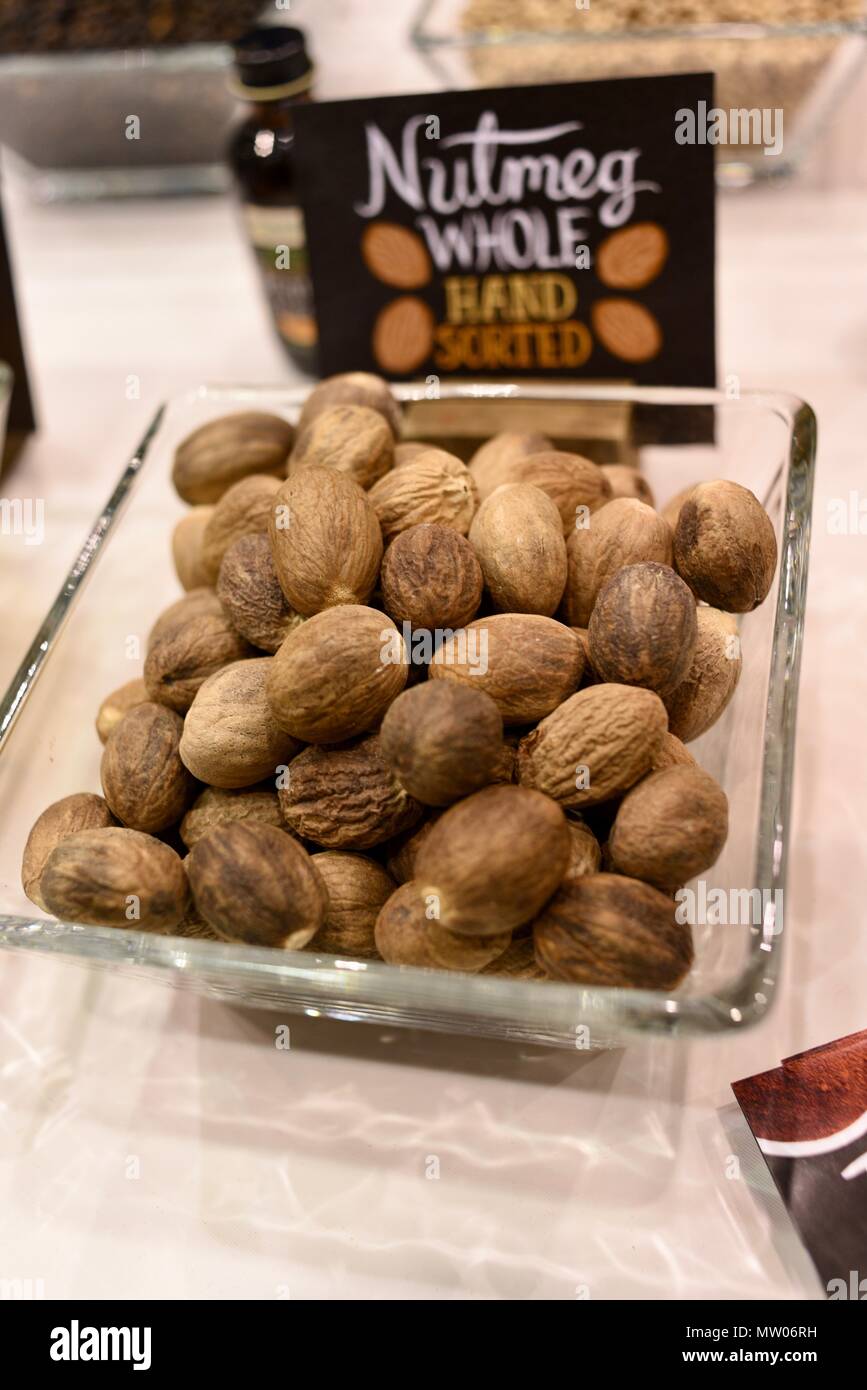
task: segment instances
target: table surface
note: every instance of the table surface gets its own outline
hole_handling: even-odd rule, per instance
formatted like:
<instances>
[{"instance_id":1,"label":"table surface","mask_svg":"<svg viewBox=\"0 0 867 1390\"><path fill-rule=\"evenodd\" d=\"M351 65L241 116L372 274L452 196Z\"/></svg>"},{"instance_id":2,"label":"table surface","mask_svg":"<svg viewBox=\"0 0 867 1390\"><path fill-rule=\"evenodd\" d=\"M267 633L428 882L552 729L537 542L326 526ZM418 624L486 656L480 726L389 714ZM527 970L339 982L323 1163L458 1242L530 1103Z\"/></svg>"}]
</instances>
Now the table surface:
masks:
<instances>
[{"instance_id":1,"label":"table surface","mask_svg":"<svg viewBox=\"0 0 867 1390\"><path fill-rule=\"evenodd\" d=\"M786 388L810 400L820 419L820 448L801 697L783 1000L762 1027L724 1042L637 1044L624 1051L589 1056L293 1017L290 1052L274 1047L275 1017L9 952L0 959L0 1278L40 1280L45 1297L294 1298L820 1298L821 1288L788 1224L732 1100L730 1081L777 1064L783 1056L866 1026L863 812L867 535L829 535L827 505L862 489L867 413L867 193L856 179L827 179L835 146L806 179L720 200L719 283L721 368L748 386ZM286 382L290 375L271 333L232 205L220 199L36 208L15 187L7 189L7 210L42 428L2 487L3 495L46 499L47 543L38 548L4 535L0 557L4 603L0 689L9 678L156 401L202 381ZM334 90L361 90L352 57L359 5L342 3L321 16L302 4L297 11L330 53ZM395 22L378 47L383 65L367 86L429 87ZM852 113L866 110L863 90L838 134L850 138Z\"/></svg>"}]
</instances>

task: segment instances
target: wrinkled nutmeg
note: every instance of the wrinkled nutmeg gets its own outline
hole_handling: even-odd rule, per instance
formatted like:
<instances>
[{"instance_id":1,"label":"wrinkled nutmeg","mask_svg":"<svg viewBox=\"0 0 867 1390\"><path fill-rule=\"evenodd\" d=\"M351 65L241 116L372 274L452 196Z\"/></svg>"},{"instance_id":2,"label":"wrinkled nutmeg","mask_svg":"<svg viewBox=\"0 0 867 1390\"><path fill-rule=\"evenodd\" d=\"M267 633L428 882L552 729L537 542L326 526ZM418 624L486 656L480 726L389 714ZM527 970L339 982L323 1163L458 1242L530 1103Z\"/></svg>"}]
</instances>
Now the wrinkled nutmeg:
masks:
<instances>
[{"instance_id":1,"label":"wrinkled nutmeg","mask_svg":"<svg viewBox=\"0 0 867 1390\"><path fill-rule=\"evenodd\" d=\"M687 674L695 652L697 629L695 600L690 590L671 568L654 562L642 562L625 567L607 581L599 593L589 623L588 640L592 666L604 681L640 686L665 694L676 686Z\"/></svg>"},{"instance_id":2,"label":"wrinkled nutmeg","mask_svg":"<svg viewBox=\"0 0 867 1390\"><path fill-rule=\"evenodd\" d=\"M719 719L733 696L741 674L742 659L736 619L729 614L701 605L696 611L697 629L696 646L692 662L683 680L665 696L670 731L684 742L690 742L705 732Z\"/></svg>"},{"instance_id":3,"label":"wrinkled nutmeg","mask_svg":"<svg viewBox=\"0 0 867 1390\"><path fill-rule=\"evenodd\" d=\"M265 657L235 662L215 673L199 689L184 722L179 757L198 779L213 786L225 788L248 787L277 771L294 757L301 745L276 722L266 695L267 684L273 659Z\"/></svg>"},{"instance_id":4,"label":"wrinkled nutmeg","mask_svg":"<svg viewBox=\"0 0 867 1390\"><path fill-rule=\"evenodd\" d=\"M289 464L290 474L306 466L314 465L336 469L349 475L363 488L368 488L392 468L394 461L394 436L388 423L378 411L362 405L345 404L333 406L321 411L298 434Z\"/></svg>"},{"instance_id":5,"label":"wrinkled nutmeg","mask_svg":"<svg viewBox=\"0 0 867 1390\"><path fill-rule=\"evenodd\" d=\"M444 450L432 447L403 466L388 473L371 488L368 495L378 517L386 544L401 532L419 524L428 523L451 526L465 536L469 530L477 502L476 487L466 467L460 459Z\"/></svg>"},{"instance_id":6,"label":"wrinkled nutmeg","mask_svg":"<svg viewBox=\"0 0 867 1390\"><path fill-rule=\"evenodd\" d=\"M156 642L168 632L194 617L205 616L222 616L222 608L216 594L212 588L203 586L191 590L170 605L157 617L148 635L145 651L149 652Z\"/></svg>"},{"instance_id":7,"label":"wrinkled nutmeg","mask_svg":"<svg viewBox=\"0 0 867 1390\"><path fill-rule=\"evenodd\" d=\"M677 922L675 901L647 883L615 874L601 873L571 879L564 884L534 923L535 957L551 977L569 982L594 986L672 990L683 980L693 961L693 949L690 928Z\"/></svg>"},{"instance_id":8,"label":"wrinkled nutmeg","mask_svg":"<svg viewBox=\"0 0 867 1390\"><path fill-rule=\"evenodd\" d=\"M677 736L669 732L665 734L651 765L651 771L655 772L664 770L670 767L679 766L698 767L697 761Z\"/></svg>"},{"instance_id":9,"label":"wrinkled nutmeg","mask_svg":"<svg viewBox=\"0 0 867 1390\"><path fill-rule=\"evenodd\" d=\"M30 831L24 850L22 864L22 885L28 899L42 909L48 910L40 888L41 876L49 856L61 841L82 831L113 826L116 822L105 800L100 796L89 793L77 793L65 797L49 805L37 819Z\"/></svg>"},{"instance_id":10,"label":"wrinkled nutmeg","mask_svg":"<svg viewBox=\"0 0 867 1390\"><path fill-rule=\"evenodd\" d=\"M425 896L418 883L410 881L400 886L382 907L376 924L375 939L380 955L390 964L455 970L476 974L503 953L509 945L512 936L508 930L494 935L477 936L461 935L441 925L436 917L437 904L434 898Z\"/></svg>"},{"instance_id":11,"label":"wrinkled nutmeg","mask_svg":"<svg viewBox=\"0 0 867 1390\"><path fill-rule=\"evenodd\" d=\"M578 454L550 449L510 460L501 467L501 484L521 483L535 486L548 496L558 508L564 533L568 535L575 525L581 507L593 512L611 498L612 490L604 472L598 465Z\"/></svg>"},{"instance_id":12,"label":"wrinkled nutmeg","mask_svg":"<svg viewBox=\"0 0 867 1390\"><path fill-rule=\"evenodd\" d=\"M187 868L195 905L201 915L222 938L299 951L312 939L323 923L327 909L327 891L312 858L296 840L271 825L249 822L232 822L211 830L189 853Z\"/></svg>"},{"instance_id":13,"label":"wrinkled nutmeg","mask_svg":"<svg viewBox=\"0 0 867 1390\"><path fill-rule=\"evenodd\" d=\"M482 501L503 483L514 480L508 476L508 469L516 460L553 449L552 442L543 434L535 432L501 431L493 436L478 448L470 460L468 467L478 490L479 497Z\"/></svg>"},{"instance_id":14,"label":"wrinkled nutmeg","mask_svg":"<svg viewBox=\"0 0 867 1390\"><path fill-rule=\"evenodd\" d=\"M268 537L264 535L244 536L234 543L223 556L217 582L217 596L232 627L253 646L272 653L278 649L286 638L303 620L287 603L279 582Z\"/></svg>"},{"instance_id":15,"label":"wrinkled nutmeg","mask_svg":"<svg viewBox=\"0 0 867 1390\"><path fill-rule=\"evenodd\" d=\"M623 464L601 464L601 471L609 485L611 498L621 497L634 498L645 503L651 507L655 507L654 496L647 480L638 468Z\"/></svg>"},{"instance_id":16,"label":"wrinkled nutmeg","mask_svg":"<svg viewBox=\"0 0 867 1390\"><path fill-rule=\"evenodd\" d=\"M325 885L328 895L328 905L325 921L305 948L316 953L362 958L379 958L374 933L377 918L384 903L395 890L395 883L381 865L364 855L337 851L324 851L313 856L313 862Z\"/></svg>"},{"instance_id":17,"label":"wrinkled nutmeg","mask_svg":"<svg viewBox=\"0 0 867 1390\"><path fill-rule=\"evenodd\" d=\"M127 828L111 827L85 831L64 839L49 856L40 881L47 910L61 920L147 931L170 932L185 916L189 895L187 877L180 857L167 845L148 834Z\"/></svg>"},{"instance_id":18,"label":"wrinkled nutmeg","mask_svg":"<svg viewBox=\"0 0 867 1390\"><path fill-rule=\"evenodd\" d=\"M617 872L652 883L664 889L677 888L715 863L724 845L728 831L728 804L726 796L713 777L697 767L676 766L651 774L628 792L621 803L608 841L610 866Z\"/></svg>"},{"instance_id":19,"label":"wrinkled nutmeg","mask_svg":"<svg viewBox=\"0 0 867 1390\"><path fill-rule=\"evenodd\" d=\"M201 563L205 584L215 585L223 557L232 544L243 536L267 535L276 493L280 487L280 479L267 475L255 474L241 480L226 491L214 508L205 528L202 543Z\"/></svg>"},{"instance_id":20,"label":"wrinkled nutmeg","mask_svg":"<svg viewBox=\"0 0 867 1390\"><path fill-rule=\"evenodd\" d=\"M105 800L116 818L131 829L152 833L166 829L180 819L196 792L196 781L181 760L179 747L185 724L177 714L163 705L149 702L132 708L109 735L102 755L101 778Z\"/></svg>"},{"instance_id":21,"label":"wrinkled nutmeg","mask_svg":"<svg viewBox=\"0 0 867 1390\"><path fill-rule=\"evenodd\" d=\"M96 719L96 728L99 739L104 744L112 731L131 708L149 701L150 697L143 679L139 677L125 683L108 695L99 707Z\"/></svg>"},{"instance_id":22,"label":"wrinkled nutmeg","mask_svg":"<svg viewBox=\"0 0 867 1390\"><path fill-rule=\"evenodd\" d=\"M428 523L411 527L397 535L384 553L380 581L385 610L398 623L408 622L413 627L433 632L437 629L460 628L470 621L479 607L483 584L482 573L472 545L452 527Z\"/></svg>"},{"instance_id":23,"label":"wrinkled nutmeg","mask_svg":"<svg viewBox=\"0 0 867 1390\"><path fill-rule=\"evenodd\" d=\"M183 589L188 591L209 584L202 562L202 548L205 529L213 511L213 506L199 506L193 508L177 522L172 534L172 554L176 572Z\"/></svg>"},{"instance_id":24,"label":"wrinkled nutmeg","mask_svg":"<svg viewBox=\"0 0 867 1390\"><path fill-rule=\"evenodd\" d=\"M668 523L648 505L633 498L615 498L590 516L586 526L576 527L570 534L567 544L567 579L562 604L564 620L571 626L587 627L597 597L604 583L625 566L644 561L651 561L670 566L672 559L672 533Z\"/></svg>"},{"instance_id":25,"label":"wrinkled nutmeg","mask_svg":"<svg viewBox=\"0 0 867 1390\"><path fill-rule=\"evenodd\" d=\"M206 786L180 822L180 837L189 850L210 831L217 826L236 821L251 821L270 825L289 833L281 814L276 790L269 786L232 789Z\"/></svg>"},{"instance_id":26,"label":"wrinkled nutmeg","mask_svg":"<svg viewBox=\"0 0 867 1390\"><path fill-rule=\"evenodd\" d=\"M416 880L424 896L436 900L437 921L449 929L470 935L493 936L510 931L532 918L561 882L570 862L570 838L564 814L549 798L521 787L505 785L488 787L453 805L439 818L419 849L415 866Z\"/></svg>"},{"instance_id":27,"label":"wrinkled nutmeg","mask_svg":"<svg viewBox=\"0 0 867 1390\"><path fill-rule=\"evenodd\" d=\"M284 820L297 835L331 849L367 849L391 839L416 824L423 816L423 807L400 786L381 757L378 736L372 735L350 747L328 748L314 746L306 749L294 759L278 793Z\"/></svg>"},{"instance_id":28,"label":"wrinkled nutmeg","mask_svg":"<svg viewBox=\"0 0 867 1390\"><path fill-rule=\"evenodd\" d=\"M587 825L580 821L574 819L570 816L567 820L570 838L570 859L564 882L569 879L599 872L602 860L601 848L596 837Z\"/></svg>"},{"instance_id":29,"label":"wrinkled nutmeg","mask_svg":"<svg viewBox=\"0 0 867 1390\"><path fill-rule=\"evenodd\" d=\"M539 615L509 613L479 619L455 633L441 644L429 667L430 679L459 683L488 694L497 704L505 725L521 725L535 722L551 712L578 688L584 667L582 648L575 632L553 619Z\"/></svg>"},{"instance_id":30,"label":"wrinkled nutmeg","mask_svg":"<svg viewBox=\"0 0 867 1390\"><path fill-rule=\"evenodd\" d=\"M318 613L292 632L273 659L267 685L268 700L276 722L297 738L310 743L334 743L374 729L394 697L406 686L407 656L403 639L389 618L377 610L358 605L347 605Z\"/></svg>"},{"instance_id":31,"label":"wrinkled nutmeg","mask_svg":"<svg viewBox=\"0 0 867 1390\"><path fill-rule=\"evenodd\" d=\"M308 617L332 606L364 603L375 587L382 556L382 539L377 517L366 492L350 477L334 469L311 466L299 470L279 489L268 529L276 571L288 604L296 611Z\"/></svg>"},{"instance_id":32,"label":"wrinkled nutmeg","mask_svg":"<svg viewBox=\"0 0 867 1390\"><path fill-rule=\"evenodd\" d=\"M190 504L214 504L231 485L250 474L270 474L284 478L295 433L291 425L276 415L259 412L241 412L210 421L189 435L176 450L172 480L179 495Z\"/></svg>"},{"instance_id":33,"label":"wrinkled nutmeg","mask_svg":"<svg viewBox=\"0 0 867 1390\"><path fill-rule=\"evenodd\" d=\"M481 567L486 588L495 607L500 611L510 613L527 612L550 617L559 605L566 580L566 548L559 511L550 497L531 484L515 483L500 487L482 503L471 525L470 538Z\"/></svg>"},{"instance_id":34,"label":"wrinkled nutmeg","mask_svg":"<svg viewBox=\"0 0 867 1390\"><path fill-rule=\"evenodd\" d=\"M249 644L234 630L221 610L219 612L205 611L167 627L150 645L144 664L144 679L151 699L182 714L189 709L199 689L208 677L229 664L253 655Z\"/></svg>"},{"instance_id":35,"label":"wrinkled nutmeg","mask_svg":"<svg viewBox=\"0 0 867 1390\"><path fill-rule=\"evenodd\" d=\"M400 408L385 380L375 374L364 372L350 372L332 376L318 383L309 394L302 409L298 424L299 433L303 432L320 413L336 406L345 405L363 406L378 412L385 419L394 435L398 437L401 427L401 417Z\"/></svg>"},{"instance_id":36,"label":"wrinkled nutmeg","mask_svg":"<svg viewBox=\"0 0 867 1390\"><path fill-rule=\"evenodd\" d=\"M765 510L751 491L735 483L722 480L698 484L681 505L674 537L674 563L679 573L698 597L715 608L730 612L749 612L764 600L770 589L776 568L777 546L773 526Z\"/></svg>"},{"instance_id":37,"label":"wrinkled nutmeg","mask_svg":"<svg viewBox=\"0 0 867 1390\"><path fill-rule=\"evenodd\" d=\"M494 700L479 690L447 682L426 682L401 693L387 709L380 731L381 755L397 779L415 799L430 806L444 806L475 791L495 780L503 755L502 720Z\"/></svg>"}]
</instances>

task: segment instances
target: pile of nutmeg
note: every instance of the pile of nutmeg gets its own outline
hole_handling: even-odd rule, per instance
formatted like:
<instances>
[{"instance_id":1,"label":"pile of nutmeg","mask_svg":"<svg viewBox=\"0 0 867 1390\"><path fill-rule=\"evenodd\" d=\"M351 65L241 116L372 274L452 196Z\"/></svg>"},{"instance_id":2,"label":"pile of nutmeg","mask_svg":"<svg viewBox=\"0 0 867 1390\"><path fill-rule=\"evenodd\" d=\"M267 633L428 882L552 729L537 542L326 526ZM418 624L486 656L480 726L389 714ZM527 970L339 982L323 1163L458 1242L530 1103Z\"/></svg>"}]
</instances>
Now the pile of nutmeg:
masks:
<instances>
[{"instance_id":1,"label":"pile of nutmeg","mask_svg":"<svg viewBox=\"0 0 867 1390\"><path fill-rule=\"evenodd\" d=\"M599 466L534 434L498 433L465 462L439 447L400 441L401 414L384 380L357 372L323 381L311 392L295 428L278 416L247 412L212 420L177 449L173 483L190 508L173 533L174 562L185 594L155 621L141 675L107 697L98 713L102 794L80 793L48 806L30 832L23 863L23 888L36 905L65 920L445 969L672 990L693 961L692 934L676 913L676 891L715 862L727 837L727 797L684 746L717 721L735 691L741 664L735 617L762 602L772 583L778 553L771 521L751 491L726 480L697 484L658 512L642 473L623 465Z\"/></svg>"}]
</instances>

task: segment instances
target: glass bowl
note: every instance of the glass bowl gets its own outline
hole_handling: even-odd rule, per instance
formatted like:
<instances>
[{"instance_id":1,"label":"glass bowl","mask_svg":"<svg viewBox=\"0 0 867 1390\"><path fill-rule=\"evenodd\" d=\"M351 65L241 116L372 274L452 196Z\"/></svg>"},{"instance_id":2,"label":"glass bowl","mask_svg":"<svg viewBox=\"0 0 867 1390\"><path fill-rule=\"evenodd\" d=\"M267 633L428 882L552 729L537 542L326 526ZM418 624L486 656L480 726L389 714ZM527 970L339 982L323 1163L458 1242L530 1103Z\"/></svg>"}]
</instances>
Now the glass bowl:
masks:
<instances>
[{"instance_id":1,"label":"glass bowl","mask_svg":"<svg viewBox=\"0 0 867 1390\"><path fill-rule=\"evenodd\" d=\"M99 789L100 746L92 722L105 693L140 673L145 637L157 613L179 595L168 548L171 525L185 510L170 482L173 450L190 431L211 418L239 409L268 410L294 419L309 389L205 387L160 409L102 511L0 705L0 792L4 821L0 867L0 947L40 952L103 968L138 973L227 1000L314 1015L577 1047L614 1047L638 1033L683 1036L724 1034L759 1020L772 1003L779 979L798 679L804 615L816 422L808 406L791 396L755 393L731 400L718 391L694 389L444 384L433 400L429 384L393 387L405 407L405 431L469 449L474 439L500 428L546 428L561 447L577 441L584 452L611 459L618 437L620 456L640 461L660 506L689 483L719 476L750 486L769 509L781 551L777 574L767 602L739 620L744 659L742 679L724 717L691 748L729 794L731 830L723 855L705 878L707 889L759 890L766 907L758 924L695 927L696 964L685 984L673 994L432 971L319 955L59 922L37 914L20 887L20 862L29 827L48 803L75 791Z\"/></svg>"}]
</instances>

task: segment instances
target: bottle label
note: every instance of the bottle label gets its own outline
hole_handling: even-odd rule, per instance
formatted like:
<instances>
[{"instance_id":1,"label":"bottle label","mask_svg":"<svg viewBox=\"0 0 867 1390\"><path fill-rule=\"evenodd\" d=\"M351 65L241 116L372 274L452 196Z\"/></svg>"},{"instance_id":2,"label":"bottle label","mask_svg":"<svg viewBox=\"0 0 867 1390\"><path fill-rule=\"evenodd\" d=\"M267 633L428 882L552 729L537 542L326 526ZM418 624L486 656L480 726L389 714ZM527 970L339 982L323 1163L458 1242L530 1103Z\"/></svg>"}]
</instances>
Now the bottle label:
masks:
<instances>
[{"instance_id":1,"label":"bottle label","mask_svg":"<svg viewBox=\"0 0 867 1390\"><path fill-rule=\"evenodd\" d=\"M299 207L273 207L245 204L243 210L248 233L254 250L276 325L281 336L290 347L308 349L316 345L317 333L303 215Z\"/></svg>"}]
</instances>

